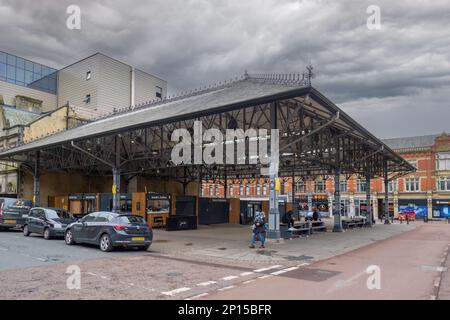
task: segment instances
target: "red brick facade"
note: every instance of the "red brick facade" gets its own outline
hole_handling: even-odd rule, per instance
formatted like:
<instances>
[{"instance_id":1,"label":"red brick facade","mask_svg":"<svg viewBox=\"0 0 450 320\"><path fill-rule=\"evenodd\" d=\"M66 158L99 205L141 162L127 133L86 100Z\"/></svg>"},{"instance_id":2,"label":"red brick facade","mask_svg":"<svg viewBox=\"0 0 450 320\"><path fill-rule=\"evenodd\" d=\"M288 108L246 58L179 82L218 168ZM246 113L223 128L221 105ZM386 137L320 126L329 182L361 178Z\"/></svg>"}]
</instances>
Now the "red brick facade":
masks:
<instances>
[{"instance_id":1,"label":"red brick facade","mask_svg":"<svg viewBox=\"0 0 450 320\"><path fill-rule=\"evenodd\" d=\"M402 206L412 204L426 207L426 214L430 217L438 217L437 211L441 211L440 216L444 216L446 201L450 207L450 181L447 188L441 190L438 185L438 179L450 179L450 160L442 162L445 166L440 168L438 162L438 156L450 154L450 136L445 133L436 137L432 145L417 146L412 148L395 148L394 150L407 160L412 162L416 166L417 171L395 179L396 185L396 190L390 190L390 203L396 216ZM244 179L241 183L237 181L233 183L229 181L229 188L233 190L228 192L228 197L269 197L269 184L267 179L249 180ZM304 181L305 187L296 182L295 198L305 197L309 194L331 197L334 191L334 176L325 177L326 188L322 193L315 189L315 184L320 184L323 177L319 178L314 181ZM347 181L347 190L341 190L342 200L350 200L351 205L356 200L365 202L365 190L358 190L358 177L352 176ZM372 206L377 202L374 209L375 215L381 209L380 204L384 196L384 182L382 178L371 179ZM204 181L202 190L203 196L224 197L224 184L216 184ZM292 194L292 178L282 178L282 194ZM363 178L360 184L365 184Z\"/></svg>"}]
</instances>

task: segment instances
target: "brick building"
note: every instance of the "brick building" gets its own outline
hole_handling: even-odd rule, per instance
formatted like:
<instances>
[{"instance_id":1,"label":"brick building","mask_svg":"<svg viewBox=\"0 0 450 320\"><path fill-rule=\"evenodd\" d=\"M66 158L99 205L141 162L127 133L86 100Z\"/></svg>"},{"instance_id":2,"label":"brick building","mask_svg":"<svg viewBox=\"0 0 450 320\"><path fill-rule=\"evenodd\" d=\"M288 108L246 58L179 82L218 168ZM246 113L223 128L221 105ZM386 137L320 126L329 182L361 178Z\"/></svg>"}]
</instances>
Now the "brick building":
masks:
<instances>
[{"instance_id":1,"label":"brick building","mask_svg":"<svg viewBox=\"0 0 450 320\"><path fill-rule=\"evenodd\" d=\"M390 211L396 218L400 212L414 211L418 217L450 218L450 135L443 133L438 135L432 135L387 139L383 141L390 147L417 168L416 172L403 176L393 177L389 184ZM333 176L322 176L312 180L308 179L304 181L297 177L293 187L292 179L286 178L282 179L280 194L288 195L288 199L292 199L292 191L294 186L295 194L294 200L298 205L300 210L308 210L308 204L319 208L323 215L331 214L333 202L334 183ZM350 216L358 215L365 210L366 203L366 185L364 177L353 176L347 177L343 176L341 180L341 207L344 214ZM263 178L254 180L229 181L227 188L227 197L239 197L243 199L267 199L269 195L269 186L268 179ZM383 212L384 200L384 184L383 179L371 179L372 204L375 218L379 217L377 212ZM224 197L224 183L205 182L202 186L202 195L206 197Z\"/></svg>"}]
</instances>

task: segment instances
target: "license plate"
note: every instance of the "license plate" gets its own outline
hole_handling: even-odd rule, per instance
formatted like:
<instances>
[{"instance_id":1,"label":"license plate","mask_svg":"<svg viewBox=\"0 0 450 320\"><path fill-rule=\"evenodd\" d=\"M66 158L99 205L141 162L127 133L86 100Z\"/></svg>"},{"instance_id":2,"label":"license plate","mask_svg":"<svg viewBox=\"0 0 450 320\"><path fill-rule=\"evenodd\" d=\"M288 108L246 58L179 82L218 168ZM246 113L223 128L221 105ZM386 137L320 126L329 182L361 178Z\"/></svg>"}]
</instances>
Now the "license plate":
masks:
<instances>
[{"instance_id":1,"label":"license plate","mask_svg":"<svg viewBox=\"0 0 450 320\"><path fill-rule=\"evenodd\" d=\"M4 220L4 223L9 224L16 224L16 220Z\"/></svg>"},{"instance_id":2,"label":"license plate","mask_svg":"<svg viewBox=\"0 0 450 320\"><path fill-rule=\"evenodd\" d=\"M143 241L146 239L143 237L132 237L132 241Z\"/></svg>"}]
</instances>

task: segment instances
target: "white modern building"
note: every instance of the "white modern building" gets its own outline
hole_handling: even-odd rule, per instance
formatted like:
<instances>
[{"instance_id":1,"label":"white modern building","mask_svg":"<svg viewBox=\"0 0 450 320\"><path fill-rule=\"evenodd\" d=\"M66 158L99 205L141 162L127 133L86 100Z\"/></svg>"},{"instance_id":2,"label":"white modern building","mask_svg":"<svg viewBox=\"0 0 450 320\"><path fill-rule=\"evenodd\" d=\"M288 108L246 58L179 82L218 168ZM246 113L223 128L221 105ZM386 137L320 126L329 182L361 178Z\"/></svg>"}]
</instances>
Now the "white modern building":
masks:
<instances>
[{"instance_id":1,"label":"white modern building","mask_svg":"<svg viewBox=\"0 0 450 320\"><path fill-rule=\"evenodd\" d=\"M78 116L87 121L91 121L95 117L117 111L122 108L140 104L146 102L164 98L167 93L167 81L100 53L96 53L58 70L42 64L34 62L0 50L0 150L13 147L22 142L24 128L38 120L44 115L49 114L64 106L70 106ZM0 163L0 195L13 195L17 193L16 187L19 177L14 163Z\"/></svg>"}]
</instances>

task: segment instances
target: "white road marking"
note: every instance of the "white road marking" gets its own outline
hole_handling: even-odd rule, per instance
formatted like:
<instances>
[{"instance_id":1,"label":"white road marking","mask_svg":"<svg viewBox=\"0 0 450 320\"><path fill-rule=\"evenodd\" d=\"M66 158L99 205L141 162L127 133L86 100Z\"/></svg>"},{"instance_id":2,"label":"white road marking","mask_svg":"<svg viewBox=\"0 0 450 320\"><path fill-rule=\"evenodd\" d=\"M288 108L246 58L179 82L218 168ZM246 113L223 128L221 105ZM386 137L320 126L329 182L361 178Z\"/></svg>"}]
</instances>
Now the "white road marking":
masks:
<instances>
[{"instance_id":1,"label":"white road marking","mask_svg":"<svg viewBox=\"0 0 450 320\"><path fill-rule=\"evenodd\" d=\"M239 275L243 277L254 274L254 272L244 272Z\"/></svg>"},{"instance_id":2,"label":"white road marking","mask_svg":"<svg viewBox=\"0 0 450 320\"><path fill-rule=\"evenodd\" d=\"M162 292L162 294L170 296L174 296L175 294L187 291L188 291L192 288L184 287L183 287L181 288L175 289L170 291L164 292Z\"/></svg>"},{"instance_id":3,"label":"white road marking","mask_svg":"<svg viewBox=\"0 0 450 320\"><path fill-rule=\"evenodd\" d=\"M228 277L224 277L221 279L227 281L232 280L238 278L238 276L226 276Z\"/></svg>"},{"instance_id":4,"label":"white road marking","mask_svg":"<svg viewBox=\"0 0 450 320\"><path fill-rule=\"evenodd\" d=\"M200 294L184 299L185 300L191 300L203 297L208 295L208 293L204 293Z\"/></svg>"},{"instance_id":5,"label":"white road marking","mask_svg":"<svg viewBox=\"0 0 450 320\"><path fill-rule=\"evenodd\" d=\"M0 250L4 251L8 251L8 248L0 247Z\"/></svg>"},{"instance_id":6,"label":"white road marking","mask_svg":"<svg viewBox=\"0 0 450 320\"><path fill-rule=\"evenodd\" d=\"M270 273L273 275L277 275L285 273L291 271L299 269L299 267L292 267L288 268L274 272Z\"/></svg>"},{"instance_id":7,"label":"white road marking","mask_svg":"<svg viewBox=\"0 0 450 320\"><path fill-rule=\"evenodd\" d=\"M265 279L273 276L271 275L266 275L258 277L258 279Z\"/></svg>"},{"instance_id":8,"label":"white road marking","mask_svg":"<svg viewBox=\"0 0 450 320\"><path fill-rule=\"evenodd\" d=\"M208 286L210 285L218 283L215 281L206 281L208 282L203 282L196 285L199 286Z\"/></svg>"},{"instance_id":9,"label":"white road marking","mask_svg":"<svg viewBox=\"0 0 450 320\"><path fill-rule=\"evenodd\" d=\"M296 266L298 267L300 267L305 266L310 264L308 263L303 263L298 265Z\"/></svg>"},{"instance_id":10,"label":"white road marking","mask_svg":"<svg viewBox=\"0 0 450 320\"><path fill-rule=\"evenodd\" d=\"M251 280L244 281L243 284L248 284L255 281L255 279L251 279Z\"/></svg>"},{"instance_id":11,"label":"white road marking","mask_svg":"<svg viewBox=\"0 0 450 320\"><path fill-rule=\"evenodd\" d=\"M280 265L273 265L275 266L265 267L267 268L262 268L254 270L254 272L260 273L261 272L268 271L274 269L280 268L284 266Z\"/></svg>"},{"instance_id":12,"label":"white road marking","mask_svg":"<svg viewBox=\"0 0 450 320\"><path fill-rule=\"evenodd\" d=\"M289 271L283 270L278 270L280 271L272 272L271 275L279 275L287 272Z\"/></svg>"},{"instance_id":13,"label":"white road marking","mask_svg":"<svg viewBox=\"0 0 450 320\"><path fill-rule=\"evenodd\" d=\"M218 289L218 291L223 291L228 290L236 287L233 285L231 286L229 286Z\"/></svg>"},{"instance_id":14,"label":"white road marking","mask_svg":"<svg viewBox=\"0 0 450 320\"><path fill-rule=\"evenodd\" d=\"M34 258L37 260L44 262L48 261L47 260L43 258Z\"/></svg>"},{"instance_id":15,"label":"white road marking","mask_svg":"<svg viewBox=\"0 0 450 320\"><path fill-rule=\"evenodd\" d=\"M88 275L97 276L96 274L91 272L87 272Z\"/></svg>"}]
</instances>

